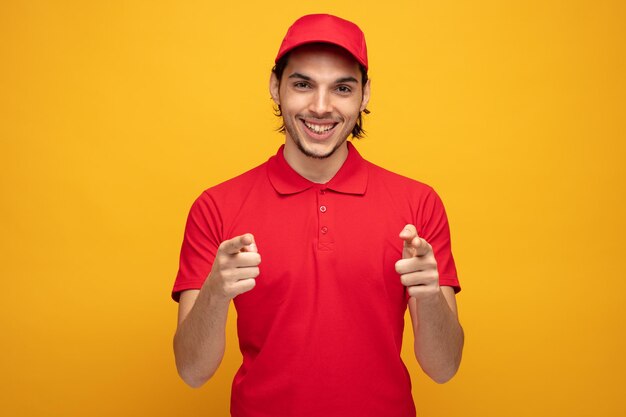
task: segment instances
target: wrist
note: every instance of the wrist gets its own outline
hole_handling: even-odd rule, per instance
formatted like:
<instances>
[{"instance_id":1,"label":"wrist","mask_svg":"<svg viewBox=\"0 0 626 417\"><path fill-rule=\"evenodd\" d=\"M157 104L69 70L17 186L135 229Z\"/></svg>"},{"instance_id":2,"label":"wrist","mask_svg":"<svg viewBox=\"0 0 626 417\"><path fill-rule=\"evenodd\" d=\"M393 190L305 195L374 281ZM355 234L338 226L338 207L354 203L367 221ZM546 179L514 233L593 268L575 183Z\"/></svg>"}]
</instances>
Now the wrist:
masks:
<instances>
[{"instance_id":1,"label":"wrist","mask_svg":"<svg viewBox=\"0 0 626 417\"><path fill-rule=\"evenodd\" d=\"M206 282L201 291L201 294L205 300L208 305L215 308L226 307L226 308L230 305L231 298L229 297L215 285L211 285L210 280L211 279L210 275Z\"/></svg>"},{"instance_id":2,"label":"wrist","mask_svg":"<svg viewBox=\"0 0 626 417\"><path fill-rule=\"evenodd\" d=\"M437 286L437 287L431 290L427 291L420 291L414 296L420 305L421 304L426 307L430 306L434 306L438 305L442 303L446 303L445 297L441 291L441 287Z\"/></svg>"}]
</instances>

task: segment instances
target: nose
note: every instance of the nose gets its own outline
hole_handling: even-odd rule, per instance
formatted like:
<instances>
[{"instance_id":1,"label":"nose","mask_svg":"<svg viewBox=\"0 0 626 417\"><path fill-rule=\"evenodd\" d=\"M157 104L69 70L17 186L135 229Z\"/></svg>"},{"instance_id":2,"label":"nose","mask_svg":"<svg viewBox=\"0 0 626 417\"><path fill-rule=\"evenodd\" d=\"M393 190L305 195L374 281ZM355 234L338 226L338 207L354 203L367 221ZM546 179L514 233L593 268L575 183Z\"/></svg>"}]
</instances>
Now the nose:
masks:
<instances>
[{"instance_id":1,"label":"nose","mask_svg":"<svg viewBox=\"0 0 626 417\"><path fill-rule=\"evenodd\" d=\"M332 112L332 107L331 96L329 92L319 89L312 95L312 99L309 106L309 111L313 113L318 117L322 117Z\"/></svg>"}]
</instances>

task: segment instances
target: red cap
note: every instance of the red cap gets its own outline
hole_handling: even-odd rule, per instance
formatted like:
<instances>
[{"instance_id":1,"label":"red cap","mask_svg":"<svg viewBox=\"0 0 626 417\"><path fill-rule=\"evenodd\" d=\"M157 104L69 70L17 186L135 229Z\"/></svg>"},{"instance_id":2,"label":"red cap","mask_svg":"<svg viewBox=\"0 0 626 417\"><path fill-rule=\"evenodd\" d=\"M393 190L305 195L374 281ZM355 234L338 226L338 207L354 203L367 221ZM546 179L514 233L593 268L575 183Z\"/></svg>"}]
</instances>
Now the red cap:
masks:
<instances>
[{"instance_id":1,"label":"red cap","mask_svg":"<svg viewBox=\"0 0 626 417\"><path fill-rule=\"evenodd\" d=\"M302 17L295 21L289 29L283 40L276 58L275 63L277 61L288 52L299 46L312 43L329 43L339 46L343 48L353 55L356 60L367 69L368 67L367 51L365 37L362 31L356 24L338 17L326 14L310 14Z\"/></svg>"}]
</instances>

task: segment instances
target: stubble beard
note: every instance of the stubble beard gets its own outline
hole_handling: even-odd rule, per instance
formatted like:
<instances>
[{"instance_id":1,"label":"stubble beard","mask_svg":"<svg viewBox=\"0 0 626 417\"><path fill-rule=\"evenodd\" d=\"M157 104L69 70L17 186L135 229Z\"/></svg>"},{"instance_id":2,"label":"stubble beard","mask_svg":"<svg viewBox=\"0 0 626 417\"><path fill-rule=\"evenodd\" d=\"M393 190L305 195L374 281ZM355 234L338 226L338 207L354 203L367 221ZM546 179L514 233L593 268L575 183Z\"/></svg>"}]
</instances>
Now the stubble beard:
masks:
<instances>
[{"instance_id":1,"label":"stubble beard","mask_svg":"<svg viewBox=\"0 0 626 417\"><path fill-rule=\"evenodd\" d=\"M284 126L287 133L291 139L296 145L299 150L306 156L315 159L325 159L331 157L337 150L343 146L349 136L348 132L330 151L325 154L317 154L304 147L303 142L298 134L297 130L293 124L283 119Z\"/></svg>"}]
</instances>

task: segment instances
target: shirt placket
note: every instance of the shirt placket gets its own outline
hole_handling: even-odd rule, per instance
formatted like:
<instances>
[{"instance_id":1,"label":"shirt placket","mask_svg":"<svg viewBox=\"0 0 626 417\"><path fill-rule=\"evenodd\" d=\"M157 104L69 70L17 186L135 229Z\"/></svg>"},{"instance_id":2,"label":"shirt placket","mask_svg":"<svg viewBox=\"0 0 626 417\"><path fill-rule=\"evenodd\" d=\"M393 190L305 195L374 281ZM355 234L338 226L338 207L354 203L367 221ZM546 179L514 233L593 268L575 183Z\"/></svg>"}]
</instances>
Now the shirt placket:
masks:
<instances>
[{"instance_id":1,"label":"shirt placket","mask_svg":"<svg viewBox=\"0 0 626 417\"><path fill-rule=\"evenodd\" d=\"M334 244L334 209L332 202L332 195L325 187L321 187L317 193L318 232L318 250L323 251L332 251Z\"/></svg>"}]
</instances>

